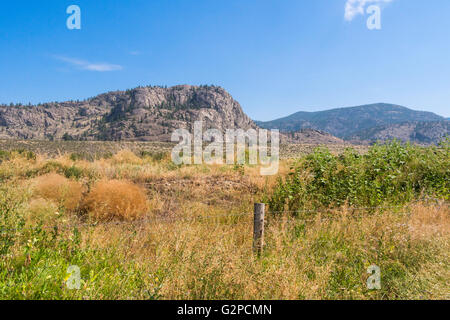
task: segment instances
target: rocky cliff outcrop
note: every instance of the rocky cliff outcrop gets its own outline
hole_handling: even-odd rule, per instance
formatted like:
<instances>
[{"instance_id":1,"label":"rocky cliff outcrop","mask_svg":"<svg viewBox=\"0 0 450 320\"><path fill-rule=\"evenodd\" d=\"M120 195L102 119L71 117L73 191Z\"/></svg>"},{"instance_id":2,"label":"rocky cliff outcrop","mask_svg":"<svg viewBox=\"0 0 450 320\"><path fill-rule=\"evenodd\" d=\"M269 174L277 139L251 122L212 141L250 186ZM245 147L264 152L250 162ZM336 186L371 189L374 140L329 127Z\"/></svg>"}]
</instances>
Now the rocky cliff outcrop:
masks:
<instances>
[{"instance_id":1,"label":"rocky cliff outcrop","mask_svg":"<svg viewBox=\"0 0 450 320\"><path fill-rule=\"evenodd\" d=\"M93 98L78 102L47 103L34 106L0 106L0 138L33 139L51 140L55 139L98 140L118 140L169 141L173 130L180 128L192 129L193 121L204 121L205 129L214 128L221 130L237 128L247 129L256 127L252 120L245 114L237 101L222 88L214 86L197 86L181 85L168 88L158 87L140 87L132 90L111 92L99 95Z\"/></svg>"}]
</instances>

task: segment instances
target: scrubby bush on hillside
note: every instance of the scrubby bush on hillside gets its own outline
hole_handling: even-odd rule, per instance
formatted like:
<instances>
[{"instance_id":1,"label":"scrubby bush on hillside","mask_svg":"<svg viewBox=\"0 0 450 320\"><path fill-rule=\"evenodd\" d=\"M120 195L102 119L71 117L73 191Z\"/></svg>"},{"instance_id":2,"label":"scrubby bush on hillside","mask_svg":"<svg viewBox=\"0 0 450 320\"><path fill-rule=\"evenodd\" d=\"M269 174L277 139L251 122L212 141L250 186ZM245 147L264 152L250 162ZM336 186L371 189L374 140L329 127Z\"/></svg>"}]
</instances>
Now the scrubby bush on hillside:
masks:
<instances>
[{"instance_id":1,"label":"scrubby bush on hillside","mask_svg":"<svg viewBox=\"0 0 450 320\"><path fill-rule=\"evenodd\" d=\"M332 155L328 149L321 148L298 162L293 168L289 176L285 180L280 180L269 200L270 208L275 211L311 209L323 207L336 207L346 204L353 206L377 206L384 203L403 204L423 195L431 195L449 199L450 181L450 162L448 141L437 147L430 147L426 148L404 144L395 141L385 144L372 146L367 154L361 155L349 148L342 155Z\"/></svg>"}]
</instances>

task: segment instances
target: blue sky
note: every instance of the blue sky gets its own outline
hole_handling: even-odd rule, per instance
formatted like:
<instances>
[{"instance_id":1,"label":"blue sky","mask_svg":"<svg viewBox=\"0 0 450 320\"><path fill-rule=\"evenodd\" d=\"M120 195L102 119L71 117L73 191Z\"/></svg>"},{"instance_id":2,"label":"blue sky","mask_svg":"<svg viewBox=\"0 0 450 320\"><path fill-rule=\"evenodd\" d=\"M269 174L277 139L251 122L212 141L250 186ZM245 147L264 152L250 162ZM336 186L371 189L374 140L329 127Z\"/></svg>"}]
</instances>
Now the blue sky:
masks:
<instances>
[{"instance_id":1,"label":"blue sky","mask_svg":"<svg viewBox=\"0 0 450 320\"><path fill-rule=\"evenodd\" d=\"M16 102L31 103L87 98L106 91L131 88L140 85L213 84L226 88L246 111L255 120L269 120L300 111L312 111L377 102L390 102L450 117L450 0L169 0L73 0L69 1L57 0L3 0L0 9L0 103ZM369 30L366 25L369 14L358 14L359 5L366 7L374 2L381 6L381 30ZM81 8L81 30L70 30L66 27L67 7L74 4Z\"/></svg>"}]
</instances>

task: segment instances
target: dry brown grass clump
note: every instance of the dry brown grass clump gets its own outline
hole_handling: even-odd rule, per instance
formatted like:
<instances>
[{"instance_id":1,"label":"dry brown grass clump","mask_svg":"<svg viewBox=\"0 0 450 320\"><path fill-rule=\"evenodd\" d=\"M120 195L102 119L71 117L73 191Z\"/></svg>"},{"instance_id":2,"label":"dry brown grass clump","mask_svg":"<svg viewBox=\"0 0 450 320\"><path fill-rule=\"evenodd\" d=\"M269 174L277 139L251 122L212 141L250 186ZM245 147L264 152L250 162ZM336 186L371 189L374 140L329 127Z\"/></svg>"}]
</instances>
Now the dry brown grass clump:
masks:
<instances>
[{"instance_id":1,"label":"dry brown grass clump","mask_svg":"<svg viewBox=\"0 0 450 320\"><path fill-rule=\"evenodd\" d=\"M409 230L414 239L427 239L441 237L448 237L450 234L450 217L448 204L441 202L441 203L433 205L422 203L415 204L412 209L414 213L411 218L409 225Z\"/></svg>"},{"instance_id":2,"label":"dry brown grass clump","mask_svg":"<svg viewBox=\"0 0 450 320\"><path fill-rule=\"evenodd\" d=\"M91 216L92 217L97 220L110 220L116 218L123 220L132 220L145 215L148 209L148 203L146 195L143 189L131 182L119 180L101 180L95 184L85 199L85 206Z\"/></svg>"},{"instance_id":3,"label":"dry brown grass clump","mask_svg":"<svg viewBox=\"0 0 450 320\"><path fill-rule=\"evenodd\" d=\"M136 154L129 150L121 150L112 157L112 162L115 164L130 164L139 165L143 163L142 159L137 156Z\"/></svg>"},{"instance_id":4,"label":"dry brown grass clump","mask_svg":"<svg viewBox=\"0 0 450 320\"><path fill-rule=\"evenodd\" d=\"M63 207L69 211L74 211L79 207L83 194L83 188L81 183L66 178L58 174L51 173L36 178L33 182L34 187L33 190L34 195L47 200L53 201L58 205Z\"/></svg>"}]
</instances>

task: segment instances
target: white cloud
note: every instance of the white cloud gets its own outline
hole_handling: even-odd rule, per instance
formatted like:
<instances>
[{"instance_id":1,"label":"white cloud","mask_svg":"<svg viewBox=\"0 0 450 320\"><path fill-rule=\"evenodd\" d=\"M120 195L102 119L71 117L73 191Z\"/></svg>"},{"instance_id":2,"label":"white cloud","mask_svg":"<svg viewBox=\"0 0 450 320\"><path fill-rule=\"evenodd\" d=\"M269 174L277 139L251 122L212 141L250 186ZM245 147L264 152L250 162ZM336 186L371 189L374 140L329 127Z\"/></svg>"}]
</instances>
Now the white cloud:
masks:
<instances>
[{"instance_id":1,"label":"white cloud","mask_svg":"<svg viewBox=\"0 0 450 320\"><path fill-rule=\"evenodd\" d=\"M68 63L73 66L80 68L78 69L100 72L116 71L124 69L123 68L123 67L119 65L106 63L92 63L87 61L74 58L67 57L61 56L55 56L55 58L61 61Z\"/></svg>"},{"instance_id":2,"label":"white cloud","mask_svg":"<svg viewBox=\"0 0 450 320\"><path fill-rule=\"evenodd\" d=\"M369 4L375 4L388 3L394 1L392 0L347 0L346 4L345 5L345 18L348 22L349 21L353 20L357 15L364 15L366 5Z\"/></svg>"}]
</instances>

